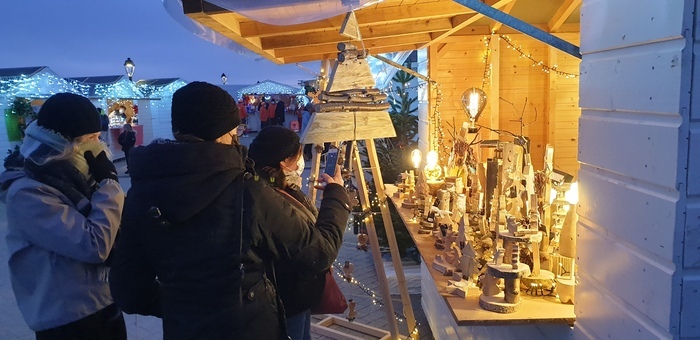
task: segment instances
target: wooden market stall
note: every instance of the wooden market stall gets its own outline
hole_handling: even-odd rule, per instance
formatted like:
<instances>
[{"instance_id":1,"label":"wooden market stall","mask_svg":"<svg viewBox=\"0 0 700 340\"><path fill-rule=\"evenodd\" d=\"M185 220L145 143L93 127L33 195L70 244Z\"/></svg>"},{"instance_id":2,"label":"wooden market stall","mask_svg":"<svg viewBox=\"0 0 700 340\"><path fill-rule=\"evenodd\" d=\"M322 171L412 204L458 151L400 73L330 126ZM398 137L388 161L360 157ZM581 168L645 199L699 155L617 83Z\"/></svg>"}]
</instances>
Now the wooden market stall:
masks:
<instances>
[{"instance_id":1,"label":"wooden market stall","mask_svg":"<svg viewBox=\"0 0 700 340\"><path fill-rule=\"evenodd\" d=\"M297 120L292 107L296 107L297 103L296 98L297 95L303 95L302 87L296 87L269 80L264 80L255 84L247 85L237 89L235 94L232 94L236 99L244 101L244 105L249 108L246 123L247 131L259 131L261 128L260 113L257 108L261 101L270 102L273 98L277 103L282 102L285 108L285 119L282 126L290 127L290 123Z\"/></svg>"},{"instance_id":2,"label":"wooden market stall","mask_svg":"<svg viewBox=\"0 0 700 340\"><path fill-rule=\"evenodd\" d=\"M479 120L479 138L512 142L514 137L507 132L528 137L533 168L543 169L546 159L553 160L554 168L581 179L582 195L578 208L580 284L576 294L574 336L582 338L675 338L700 336L700 323L692 314L697 311L699 235L696 220L699 176L690 176L700 169L697 160L688 157L696 148L698 115L689 109L698 91L693 84L696 43L695 1L682 2L550 0L484 0L483 4L512 16L498 21L486 17L487 11L476 11L460 4L482 3L474 0L387 0L354 11L362 41L355 43L371 55L394 51L419 50L417 70L429 79L427 101L419 111L422 149L441 151L441 163L448 159L448 150L464 122L468 120L461 102L463 93L470 88L482 89L489 99ZM200 0L183 0L184 14L274 63L284 64L337 58L336 44L352 40L340 34L345 14L316 21L286 25L270 25ZM514 325L473 326L475 321L461 313L443 314L449 304L441 300L442 287L427 267L423 281L434 281L433 290L422 294L434 334L439 338L470 337L522 337L522 327L543 325L535 320ZM304 3L278 1L261 9L285 16L309 10ZM573 45L587 46L575 54L548 39L534 39L534 28ZM481 151L482 160L496 156L493 148ZM511 29L526 27L527 35ZM554 150L552 158L548 153L548 144Z\"/></svg>"},{"instance_id":3,"label":"wooden market stall","mask_svg":"<svg viewBox=\"0 0 700 340\"><path fill-rule=\"evenodd\" d=\"M122 131L124 124L129 123L136 133L136 146L144 144L144 121L139 121L138 101L146 99L138 89L135 83L131 82L126 76L120 75L113 75L111 76L100 76L78 77L69 78L73 83L82 88L82 92L98 107L102 109L108 116L110 121L109 126L108 138L105 142L109 145L110 150L116 159L123 158L123 153L120 146L117 141ZM151 128L149 123L147 129Z\"/></svg>"},{"instance_id":4,"label":"wooden market stall","mask_svg":"<svg viewBox=\"0 0 700 340\"><path fill-rule=\"evenodd\" d=\"M462 126L468 119L461 102L462 93L476 86L486 93L488 103L477 123L483 127L479 133L480 139L497 139L512 143L514 134L528 137L533 164L538 170L544 167L546 146L553 146L555 167L574 176L578 168L577 155L578 129L578 69L579 59L501 24L451 0L420 0L410 1L388 0L354 11L361 40L354 43L361 49L365 49L369 55L406 50L425 50L418 62L423 63L429 82L427 86L429 103L425 105L420 116L422 136L427 136L422 147L426 151L430 149L441 151L441 162L446 162L454 141ZM353 40L339 33L345 19L345 14L319 21L281 26L266 24L202 1L182 1L186 15L275 63L294 63L316 60L335 60L338 56L338 44ZM554 33L573 44L579 43L579 1L487 0L486 4L518 17L535 27ZM502 334L518 331L528 320L520 320L515 327L507 322L499 326ZM274 10L281 15L286 11L302 11L303 4L279 5ZM477 322L465 326L468 330L458 332L462 336L483 331L485 326ZM427 312L434 334L446 334L437 320ZM561 323L567 329L573 314L573 307L569 306ZM333 63L324 63L325 74L329 74ZM493 157L492 150L483 150L483 158ZM423 280L436 287L435 282Z\"/></svg>"}]
</instances>

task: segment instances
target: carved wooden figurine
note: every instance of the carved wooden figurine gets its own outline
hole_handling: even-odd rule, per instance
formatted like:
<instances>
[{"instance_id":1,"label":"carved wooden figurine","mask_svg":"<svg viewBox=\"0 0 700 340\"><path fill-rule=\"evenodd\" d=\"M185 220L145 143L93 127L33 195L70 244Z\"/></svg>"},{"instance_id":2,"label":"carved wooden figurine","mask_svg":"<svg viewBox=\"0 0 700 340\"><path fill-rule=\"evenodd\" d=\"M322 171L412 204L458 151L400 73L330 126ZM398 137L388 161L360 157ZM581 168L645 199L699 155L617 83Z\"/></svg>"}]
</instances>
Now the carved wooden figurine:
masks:
<instances>
[{"instance_id":1,"label":"carved wooden figurine","mask_svg":"<svg viewBox=\"0 0 700 340\"><path fill-rule=\"evenodd\" d=\"M348 281L348 282L352 281L352 274L354 270L354 264L348 261L345 261L343 268L343 275L344 279Z\"/></svg>"}]
</instances>

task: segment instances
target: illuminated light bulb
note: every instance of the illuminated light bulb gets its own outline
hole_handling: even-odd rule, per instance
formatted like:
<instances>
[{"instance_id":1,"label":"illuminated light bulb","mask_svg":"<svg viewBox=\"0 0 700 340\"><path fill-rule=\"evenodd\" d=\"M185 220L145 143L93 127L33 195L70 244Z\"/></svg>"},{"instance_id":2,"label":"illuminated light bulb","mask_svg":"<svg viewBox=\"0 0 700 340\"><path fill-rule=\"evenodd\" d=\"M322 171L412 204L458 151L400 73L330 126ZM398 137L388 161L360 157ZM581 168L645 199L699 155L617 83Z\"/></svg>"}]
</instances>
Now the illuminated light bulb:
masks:
<instances>
[{"instance_id":1,"label":"illuminated light bulb","mask_svg":"<svg viewBox=\"0 0 700 340\"><path fill-rule=\"evenodd\" d=\"M470 119L470 124L469 133L475 133L476 129L475 124L485 107L487 102L487 97L483 90L474 87L467 90L463 93L461 98L462 104L464 110L468 115Z\"/></svg>"},{"instance_id":2,"label":"illuminated light bulb","mask_svg":"<svg viewBox=\"0 0 700 340\"><path fill-rule=\"evenodd\" d=\"M428 152L426 159L426 165L424 169L424 173L428 181L434 182L438 181L441 177L443 172L441 167L437 164L438 162L438 154L434 149Z\"/></svg>"},{"instance_id":3,"label":"illuminated light bulb","mask_svg":"<svg viewBox=\"0 0 700 340\"><path fill-rule=\"evenodd\" d=\"M431 166L432 167L437 165L438 159L438 155L436 151L434 150L432 150L428 152L426 159L427 166Z\"/></svg>"},{"instance_id":4,"label":"illuminated light bulb","mask_svg":"<svg viewBox=\"0 0 700 340\"><path fill-rule=\"evenodd\" d=\"M415 169L419 168L421 162L422 154L420 150L418 149L416 149L412 151L411 156L412 162L414 166Z\"/></svg>"},{"instance_id":5,"label":"illuminated light bulb","mask_svg":"<svg viewBox=\"0 0 700 340\"><path fill-rule=\"evenodd\" d=\"M570 188L567 192L566 191L565 198L570 204L577 204L579 195L578 194L578 183L576 182L572 182Z\"/></svg>"}]
</instances>

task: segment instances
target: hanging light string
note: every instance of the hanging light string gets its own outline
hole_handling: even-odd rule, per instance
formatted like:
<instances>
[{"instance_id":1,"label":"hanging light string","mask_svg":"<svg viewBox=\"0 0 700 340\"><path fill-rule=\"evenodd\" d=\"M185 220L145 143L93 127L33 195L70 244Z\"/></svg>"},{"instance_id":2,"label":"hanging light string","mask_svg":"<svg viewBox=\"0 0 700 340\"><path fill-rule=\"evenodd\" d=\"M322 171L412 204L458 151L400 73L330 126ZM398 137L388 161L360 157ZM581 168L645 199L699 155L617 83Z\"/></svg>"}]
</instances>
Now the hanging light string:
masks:
<instances>
[{"instance_id":1,"label":"hanging light string","mask_svg":"<svg viewBox=\"0 0 700 340\"><path fill-rule=\"evenodd\" d=\"M377 293L360 282L353 277L349 279L344 276L343 271L343 265L336 260L333 265L336 268L335 273L341 280L355 285L366 294L372 298L373 305L384 306L383 302L377 298ZM405 339L407 340L414 339L418 332L419 323L417 321L416 324L411 332ZM403 322L406 320L406 316L398 312L394 312L394 316L398 322Z\"/></svg>"},{"instance_id":2,"label":"hanging light string","mask_svg":"<svg viewBox=\"0 0 700 340\"><path fill-rule=\"evenodd\" d=\"M436 96L433 115L430 120L430 124L432 124L433 135L432 142L431 150L434 150L438 152L440 156L440 161L444 161L446 157L448 157L450 153L449 147L443 143L445 136L442 127L442 119L441 115L440 108L443 98L443 96L441 88L442 84L435 84L433 87L436 93Z\"/></svg>"},{"instance_id":3,"label":"hanging light string","mask_svg":"<svg viewBox=\"0 0 700 340\"><path fill-rule=\"evenodd\" d=\"M425 82L422 82L416 85L408 86L404 87L404 91L415 90L426 87L429 84ZM393 87L393 81L390 81L388 86L382 90L383 93L388 94L397 93L397 92Z\"/></svg>"},{"instance_id":4,"label":"hanging light string","mask_svg":"<svg viewBox=\"0 0 700 340\"><path fill-rule=\"evenodd\" d=\"M488 82L488 79L490 79L491 71L491 63L489 62L491 50L490 49L490 44L493 33L492 35L484 38L484 41L486 50L483 57L484 67L481 90L482 89L483 90L485 86Z\"/></svg>"},{"instance_id":5,"label":"hanging light string","mask_svg":"<svg viewBox=\"0 0 700 340\"><path fill-rule=\"evenodd\" d=\"M539 66L543 72L548 73L554 73L559 76L567 78L575 78L579 75L557 70L559 69L557 65L550 66L541 61L539 61L532 57L532 53L527 53L523 50L521 45L516 45L507 35L500 34L498 39L505 41L508 46L506 47L514 50L520 54L520 58L524 57L532 61L534 66Z\"/></svg>"}]
</instances>

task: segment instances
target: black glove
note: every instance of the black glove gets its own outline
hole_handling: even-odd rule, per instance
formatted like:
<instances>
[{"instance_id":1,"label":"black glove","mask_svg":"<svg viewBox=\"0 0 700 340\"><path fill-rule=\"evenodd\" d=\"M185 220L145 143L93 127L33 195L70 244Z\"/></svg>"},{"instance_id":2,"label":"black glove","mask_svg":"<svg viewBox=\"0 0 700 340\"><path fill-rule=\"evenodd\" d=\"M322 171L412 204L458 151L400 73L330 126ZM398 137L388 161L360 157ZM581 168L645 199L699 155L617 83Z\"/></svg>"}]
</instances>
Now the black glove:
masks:
<instances>
[{"instance_id":1,"label":"black glove","mask_svg":"<svg viewBox=\"0 0 700 340\"><path fill-rule=\"evenodd\" d=\"M100 183L104 179L112 179L118 181L116 169L112 161L108 159L105 151L101 151L96 158L91 151L86 151L84 155L85 160L88 164L90 172L95 180Z\"/></svg>"}]
</instances>

